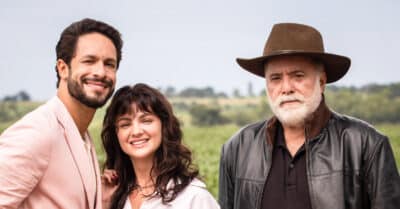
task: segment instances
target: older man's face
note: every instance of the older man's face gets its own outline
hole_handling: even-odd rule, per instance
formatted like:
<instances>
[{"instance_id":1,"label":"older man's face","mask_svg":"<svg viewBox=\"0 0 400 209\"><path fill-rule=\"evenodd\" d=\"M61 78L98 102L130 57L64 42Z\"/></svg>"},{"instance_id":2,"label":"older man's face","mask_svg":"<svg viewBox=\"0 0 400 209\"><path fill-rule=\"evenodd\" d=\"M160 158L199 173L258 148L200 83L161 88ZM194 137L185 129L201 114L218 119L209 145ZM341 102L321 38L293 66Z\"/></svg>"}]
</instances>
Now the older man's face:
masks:
<instances>
[{"instance_id":1,"label":"older man's face","mask_svg":"<svg viewBox=\"0 0 400 209\"><path fill-rule=\"evenodd\" d=\"M283 57L272 58L265 66L265 75L269 104L273 112L284 126L295 127L302 126L306 118L315 111L321 101L322 95L326 81L326 77L324 71L319 71L311 59L300 56L281 56Z\"/></svg>"}]
</instances>

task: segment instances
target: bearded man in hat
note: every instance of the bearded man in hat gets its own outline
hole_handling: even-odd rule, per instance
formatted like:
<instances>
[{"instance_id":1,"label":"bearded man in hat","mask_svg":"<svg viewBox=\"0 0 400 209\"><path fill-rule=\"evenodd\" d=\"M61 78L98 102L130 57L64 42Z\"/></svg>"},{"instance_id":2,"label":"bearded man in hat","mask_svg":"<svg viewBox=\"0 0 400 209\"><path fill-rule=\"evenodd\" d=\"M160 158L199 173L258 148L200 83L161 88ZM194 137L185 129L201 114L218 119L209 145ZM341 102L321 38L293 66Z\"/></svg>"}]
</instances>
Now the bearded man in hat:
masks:
<instances>
[{"instance_id":1,"label":"bearded man in hat","mask_svg":"<svg viewBox=\"0 0 400 209\"><path fill-rule=\"evenodd\" d=\"M361 120L333 112L326 105L323 93L326 84L337 81L345 75L350 65L350 58L324 52L322 37L317 30L309 26L291 23L275 24L265 45L263 56L252 59L236 59L240 66L249 72L265 78L267 97L274 116L267 120L249 125L243 128L222 146L220 164L219 187L219 202L222 209L329 209L369 208L392 209L400 208L400 179L391 147L388 138L380 133L370 125Z\"/></svg>"}]
</instances>

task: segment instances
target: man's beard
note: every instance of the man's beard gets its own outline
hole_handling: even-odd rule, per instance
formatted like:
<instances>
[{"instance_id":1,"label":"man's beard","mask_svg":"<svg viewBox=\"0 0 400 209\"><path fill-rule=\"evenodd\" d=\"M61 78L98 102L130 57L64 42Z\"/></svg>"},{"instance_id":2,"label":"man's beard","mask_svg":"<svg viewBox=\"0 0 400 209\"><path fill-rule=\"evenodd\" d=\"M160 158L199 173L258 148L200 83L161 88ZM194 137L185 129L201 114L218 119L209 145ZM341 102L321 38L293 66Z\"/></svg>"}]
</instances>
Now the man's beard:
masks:
<instances>
[{"instance_id":1,"label":"man's beard","mask_svg":"<svg viewBox=\"0 0 400 209\"><path fill-rule=\"evenodd\" d=\"M91 79L94 80L99 81L104 83L109 90L109 92L104 96L98 94L97 93L95 97L89 97L84 91L83 83L85 83L88 78L81 79L81 82L79 83L71 78L71 75L69 75L68 80L68 88L69 94L83 104L87 106L95 109L103 106L111 96L114 91L113 85L112 81L108 81L104 79L100 80L101 79Z\"/></svg>"},{"instance_id":2,"label":"man's beard","mask_svg":"<svg viewBox=\"0 0 400 209\"><path fill-rule=\"evenodd\" d=\"M271 109L274 114L283 125L291 127L299 127L304 125L304 121L317 109L322 99L322 93L320 84L320 80L318 77L315 82L313 91L312 95L308 98L306 98L302 95L297 93L290 95L286 95L280 96L273 101L267 91L267 95L269 103ZM292 107L284 108L286 107L280 107L280 104L285 101L292 101L296 100L300 101L299 106L294 108Z\"/></svg>"}]
</instances>

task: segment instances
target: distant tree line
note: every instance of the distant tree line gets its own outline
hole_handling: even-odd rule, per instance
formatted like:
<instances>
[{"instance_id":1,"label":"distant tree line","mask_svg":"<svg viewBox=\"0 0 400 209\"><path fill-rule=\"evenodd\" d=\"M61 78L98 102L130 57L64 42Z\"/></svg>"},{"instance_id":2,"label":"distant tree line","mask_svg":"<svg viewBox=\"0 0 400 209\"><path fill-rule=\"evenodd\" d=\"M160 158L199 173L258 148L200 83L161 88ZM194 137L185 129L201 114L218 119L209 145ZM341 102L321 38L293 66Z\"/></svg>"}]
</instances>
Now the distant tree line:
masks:
<instances>
[{"instance_id":1,"label":"distant tree line","mask_svg":"<svg viewBox=\"0 0 400 209\"><path fill-rule=\"evenodd\" d=\"M257 102L239 104L233 101L221 103L219 101L224 99L231 101L225 93L221 92L217 92L211 87L198 88L190 87L178 92L174 87L169 87L160 90L167 96L170 97L175 110L181 112L185 112L190 116L192 125L206 126L229 123L234 123L238 125L242 125L258 121L272 116L264 91L257 96L254 93L250 83L246 96L241 94L237 89L233 91L237 93L231 96L237 98L250 99ZM371 84L360 87L356 87L328 86L325 92L325 98L328 105L332 110L342 114L353 116L374 124L379 123L400 123L400 82L396 83L383 85L375 84ZM4 97L0 103L0 122L6 122L11 120L15 120L35 108L40 103L26 102L23 101L30 101L30 96L24 90L17 93ZM210 98L209 103L184 102L187 100L178 100L174 103L174 97L187 98Z\"/></svg>"},{"instance_id":2,"label":"distant tree line","mask_svg":"<svg viewBox=\"0 0 400 209\"><path fill-rule=\"evenodd\" d=\"M333 111L362 119L370 123L400 123L400 83L394 83L385 85L371 84L360 87L350 87L328 86L325 92L325 98L328 105ZM187 110L190 114L192 118L192 124L200 126L207 126L228 123L234 123L238 125L242 125L258 121L272 116L272 112L269 108L264 91L259 98L260 102L256 105L248 104L244 106L232 105L219 105L217 101L208 105L190 104L174 104L175 108Z\"/></svg>"},{"instance_id":3,"label":"distant tree line","mask_svg":"<svg viewBox=\"0 0 400 209\"><path fill-rule=\"evenodd\" d=\"M370 84L358 88L352 87L343 87L331 86L327 88L327 92L325 93L327 101L331 108L337 112L363 119L371 123L400 123L400 83L395 83L386 85Z\"/></svg>"},{"instance_id":4,"label":"distant tree line","mask_svg":"<svg viewBox=\"0 0 400 209\"><path fill-rule=\"evenodd\" d=\"M198 88L194 87L189 87L182 90L178 92L175 87L169 86L168 85L165 89L161 88L158 89L166 96L169 97L176 97L197 98L226 98L228 97L226 93L222 92L217 92L211 87Z\"/></svg>"},{"instance_id":5,"label":"distant tree line","mask_svg":"<svg viewBox=\"0 0 400 209\"><path fill-rule=\"evenodd\" d=\"M223 105L225 106L217 105L211 105L195 104L191 105L188 112L190 113L192 120L192 124L198 126L212 126L216 125L232 123L241 126L251 123L259 121L267 118L271 116L272 114L265 102L261 101L259 105L254 105L248 104L243 106L231 105Z\"/></svg>"},{"instance_id":6,"label":"distant tree line","mask_svg":"<svg viewBox=\"0 0 400 209\"><path fill-rule=\"evenodd\" d=\"M327 89L333 92L345 91L352 92L366 93L375 94L388 94L388 96L393 97L400 97L400 82L396 83L386 84L369 84L359 87L349 86L351 87L344 87L332 85L327 87Z\"/></svg>"},{"instance_id":7,"label":"distant tree line","mask_svg":"<svg viewBox=\"0 0 400 209\"><path fill-rule=\"evenodd\" d=\"M0 100L5 101L31 101L31 97L30 96L26 91L23 90L19 91L19 92L15 94L3 96L5 97L4 98Z\"/></svg>"},{"instance_id":8,"label":"distant tree line","mask_svg":"<svg viewBox=\"0 0 400 209\"><path fill-rule=\"evenodd\" d=\"M258 96L257 95L254 91L252 82L248 82L247 85L246 92L242 93L238 88L234 88L232 91L231 96L229 96L229 94L225 92L219 92L215 91L212 87L206 86L208 87L189 87L182 89L184 90L178 91L175 87L171 86L168 86L164 88L159 87L158 89L165 95L170 98L173 97L199 98L226 98L231 97L235 98L252 97ZM261 95L266 92L265 91L261 91L262 92L258 95Z\"/></svg>"},{"instance_id":9,"label":"distant tree line","mask_svg":"<svg viewBox=\"0 0 400 209\"><path fill-rule=\"evenodd\" d=\"M14 121L22 117L23 115L37 107L38 103L36 103L30 102L31 98L29 94L25 91L20 91L16 93L16 94L4 96L0 101L0 122L7 122Z\"/></svg>"}]
</instances>

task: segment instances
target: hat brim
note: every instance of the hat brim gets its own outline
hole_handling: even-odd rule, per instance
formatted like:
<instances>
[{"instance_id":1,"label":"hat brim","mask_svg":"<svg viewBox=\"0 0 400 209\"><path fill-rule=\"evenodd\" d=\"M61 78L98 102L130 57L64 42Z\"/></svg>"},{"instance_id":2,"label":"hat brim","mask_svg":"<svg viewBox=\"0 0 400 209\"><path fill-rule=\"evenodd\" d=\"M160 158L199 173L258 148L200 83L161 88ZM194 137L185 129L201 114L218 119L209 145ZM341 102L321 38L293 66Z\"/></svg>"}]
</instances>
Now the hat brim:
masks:
<instances>
[{"instance_id":1,"label":"hat brim","mask_svg":"<svg viewBox=\"0 0 400 209\"><path fill-rule=\"evenodd\" d=\"M300 55L309 57L314 58L320 61L324 64L325 70L327 77L327 83L331 83L336 81L342 78L347 72L350 66L351 62L349 58L344 56L326 53L312 52L287 51L271 55L258 57L251 59L237 58L236 60L239 65L244 69L256 75L261 77L265 77L264 72L264 64L270 59L274 57L282 56L287 55Z\"/></svg>"}]
</instances>

